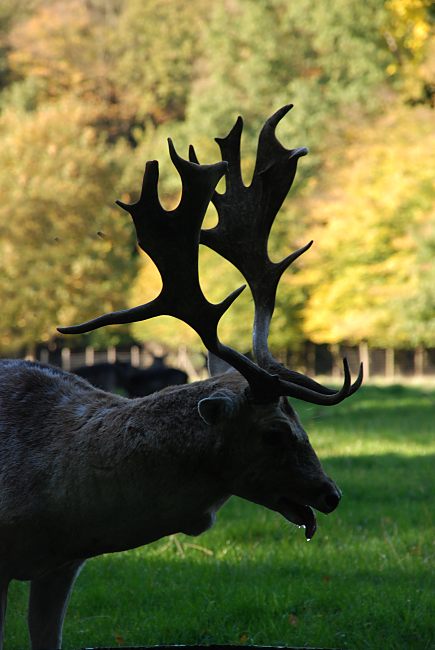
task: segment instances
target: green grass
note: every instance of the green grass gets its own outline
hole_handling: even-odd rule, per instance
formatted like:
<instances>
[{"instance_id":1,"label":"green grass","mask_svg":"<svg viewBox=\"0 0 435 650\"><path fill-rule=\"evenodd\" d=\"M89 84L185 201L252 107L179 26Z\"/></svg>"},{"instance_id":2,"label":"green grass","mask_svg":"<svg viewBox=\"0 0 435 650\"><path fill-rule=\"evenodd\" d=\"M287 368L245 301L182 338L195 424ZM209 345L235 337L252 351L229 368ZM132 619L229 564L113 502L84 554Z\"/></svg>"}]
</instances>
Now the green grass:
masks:
<instances>
[{"instance_id":1,"label":"green grass","mask_svg":"<svg viewBox=\"0 0 435 650\"><path fill-rule=\"evenodd\" d=\"M329 409L296 404L327 472L336 479L343 491L343 499L338 511L329 516L318 515L318 531L312 542L306 543L303 532L270 511L234 498L221 512L214 528L196 540L182 535L137 550L101 557L88 562L79 578L72 597L64 630L64 646L67 650L93 646L113 645L227 643L266 644L329 647L333 648L399 650L435 648L435 580L433 558L435 547L434 513L435 477L435 392L416 388L368 386L338 407ZM26 615L27 585L14 582L10 595L6 628L6 650L22 650L27 646Z\"/></svg>"}]
</instances>

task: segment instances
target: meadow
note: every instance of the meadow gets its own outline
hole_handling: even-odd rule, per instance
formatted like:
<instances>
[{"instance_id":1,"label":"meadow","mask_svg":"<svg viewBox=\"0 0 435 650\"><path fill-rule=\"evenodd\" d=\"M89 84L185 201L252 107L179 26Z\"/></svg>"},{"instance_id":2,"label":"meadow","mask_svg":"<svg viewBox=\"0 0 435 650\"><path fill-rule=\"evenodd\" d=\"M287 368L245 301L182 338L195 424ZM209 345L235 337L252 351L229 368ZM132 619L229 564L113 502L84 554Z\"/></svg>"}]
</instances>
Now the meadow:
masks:
<instances>
[{"instance_id":1,"label":"meadow","mask_svg":"<svg viewBox=\"0 0 435 650\"><path fill-rule=\"evenodd\" d=\"M428 650L435 647L435 581L433 557L435 549L434 507L435 481L435 388L371 385L337 407L331 409L296 403L297 409L327 472L336 480L344 493L339 509L329 516L318 514L318 532L307 544L303 532L276 514L236 498L223 507L215 527L197 539L179 535L130 552L108 555L89 561L79 577L71 600L64 629L64 649L69 650L87 647L157 644L250 644L325 647L358 650ZM26 624L27 584L13 583L10 593L6 625L5 650L22 650L28 646Z\"/></svg>"}]
</instances>

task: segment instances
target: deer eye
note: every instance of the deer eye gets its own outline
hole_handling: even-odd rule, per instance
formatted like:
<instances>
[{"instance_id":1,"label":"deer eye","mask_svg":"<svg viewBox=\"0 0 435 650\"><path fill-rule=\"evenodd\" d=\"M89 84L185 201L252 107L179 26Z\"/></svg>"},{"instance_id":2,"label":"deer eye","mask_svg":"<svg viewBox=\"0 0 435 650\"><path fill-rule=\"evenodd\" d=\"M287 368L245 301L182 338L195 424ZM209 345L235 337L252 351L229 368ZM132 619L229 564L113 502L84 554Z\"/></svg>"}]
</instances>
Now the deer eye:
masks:
<instances>
[{"instance_id":1,"label":"deer eye","mask_svg":"<svg viewBox=\"0 0 435 650\"><path fill-rule=\"evenodd\" d=\"M272 429L263 433L262 436L263 443L269 446L279 446L283 444L283 431L276 429Z\"/></svg>"}]
</instances>

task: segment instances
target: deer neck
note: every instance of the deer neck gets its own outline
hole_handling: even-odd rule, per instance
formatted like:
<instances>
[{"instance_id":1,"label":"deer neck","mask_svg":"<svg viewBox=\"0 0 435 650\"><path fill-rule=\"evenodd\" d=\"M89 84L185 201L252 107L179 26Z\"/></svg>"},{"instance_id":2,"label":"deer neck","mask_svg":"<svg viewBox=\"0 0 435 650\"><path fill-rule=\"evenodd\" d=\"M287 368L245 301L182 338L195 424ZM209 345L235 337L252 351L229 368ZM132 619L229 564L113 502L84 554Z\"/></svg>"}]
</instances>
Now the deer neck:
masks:
<instances>
[{"instance_id":1,"label":"deer neck","mask_svg":"<svg viewBox=\"0 0 435 650\"><path fill-rule=\"evenodd\" d=\"M82 432L83 462L81 468L82 480L75 479L78 516L84 528L93 530L93 543L82 551L87 556L142 545L176 532L197 535L210 527L214 522L216 512L229 497L218 471L220 448L219 438L199 417L196 406L198 397L205 390L200 387L190 389L182 387L140 399L103 401L99 408L91 407L92 414L84 424ZM89 500L88 494L93 494L93 500Z\"/></svg>"}]
</instances>

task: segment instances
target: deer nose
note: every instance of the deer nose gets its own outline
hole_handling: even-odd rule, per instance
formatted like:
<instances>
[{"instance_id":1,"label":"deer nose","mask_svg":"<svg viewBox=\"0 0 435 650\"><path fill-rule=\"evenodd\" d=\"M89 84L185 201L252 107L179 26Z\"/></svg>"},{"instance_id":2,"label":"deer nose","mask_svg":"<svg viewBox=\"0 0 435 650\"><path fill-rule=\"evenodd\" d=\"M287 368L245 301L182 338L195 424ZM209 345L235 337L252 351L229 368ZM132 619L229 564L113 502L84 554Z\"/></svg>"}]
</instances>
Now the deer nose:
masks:
<instances>
[{"instance_id":1,"label":"deer nose","mask_svg":"<svg viewBox=\"0 0 435 650\"><path fill-rule=\"evenodd\" d=\"M338 506L341 499L341 491L334 485L328 484L327 489L323 491L322 495L320 499L321 503L321 511L327 514L335 510Z\"/></svg>"}]
</instances>

